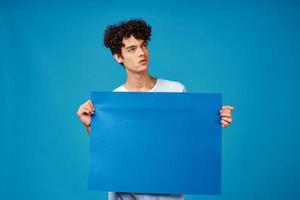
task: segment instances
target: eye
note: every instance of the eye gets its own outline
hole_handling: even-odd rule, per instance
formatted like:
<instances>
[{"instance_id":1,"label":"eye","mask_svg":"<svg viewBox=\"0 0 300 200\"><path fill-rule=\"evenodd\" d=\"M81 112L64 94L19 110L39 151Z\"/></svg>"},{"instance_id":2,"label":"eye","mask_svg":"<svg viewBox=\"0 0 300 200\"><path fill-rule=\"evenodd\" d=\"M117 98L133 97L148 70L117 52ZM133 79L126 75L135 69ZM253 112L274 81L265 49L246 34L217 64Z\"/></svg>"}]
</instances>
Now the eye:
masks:
<instances>
[{"instance_id":1,"label":"eye","mask_svg":"<svg viewBox=\"0 0 300 200\"><path fill-rule=\"evenodd\" d=\"M127 50L129 51L127 52L134 52L135 48L131 48Z\"/></svg>"}]
</instances>

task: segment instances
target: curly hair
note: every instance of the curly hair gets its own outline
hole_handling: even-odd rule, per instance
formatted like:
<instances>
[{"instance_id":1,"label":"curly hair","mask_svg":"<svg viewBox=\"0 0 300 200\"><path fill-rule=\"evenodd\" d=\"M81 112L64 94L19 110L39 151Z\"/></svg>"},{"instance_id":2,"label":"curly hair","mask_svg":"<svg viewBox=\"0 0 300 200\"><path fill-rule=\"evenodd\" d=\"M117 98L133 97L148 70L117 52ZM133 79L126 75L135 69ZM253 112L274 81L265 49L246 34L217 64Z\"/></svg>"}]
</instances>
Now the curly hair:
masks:
<instances>
[{"instance_id":1,"label":"curly hair","mask_svg":"<svg viewBox=\"0 0 300 200\"><path fill-rule=\"evenodd\" d=\"M121 49L124 45L122 42L123 39L128 39L131 35L137 39L141 39L147 42L150 41L151 33L151 26L144 21L145 20L137 19L132 19L132 20L120 22L121 23L107 26L105 31L104 38L104 45L111 50L111 53L114 54L122 55L121 53Z\"/></svg>"}]
</instances>

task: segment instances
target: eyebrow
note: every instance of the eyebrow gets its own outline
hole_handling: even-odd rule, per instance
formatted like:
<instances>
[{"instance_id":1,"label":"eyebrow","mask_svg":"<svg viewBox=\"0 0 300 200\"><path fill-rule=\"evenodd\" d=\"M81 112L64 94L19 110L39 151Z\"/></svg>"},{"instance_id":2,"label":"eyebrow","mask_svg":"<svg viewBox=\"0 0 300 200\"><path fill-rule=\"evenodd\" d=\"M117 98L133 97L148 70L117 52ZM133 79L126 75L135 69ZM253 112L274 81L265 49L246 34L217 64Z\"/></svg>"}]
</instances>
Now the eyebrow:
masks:
<instances>
[{"instance_id":1,"label":"eyebrow","mask_svg":"<svg viewBox=\"0 0 300 200\"><path fill-rule=\"evenodd\" d=\"M128 47L125 48L128 49L129 49L133 47L136 47L136 45L132 45Z\"/></svg>"},{"instance_id":2,"label":"eyebrow","mask_svg":"<svg viewBox=\"0 0 300 200\"><path fill-rule=\"evenodd\" d=\"M133 47L136 47L138 45L132 45L124 48L129 49ZM147 44L147 42L142 42L144 43L140 43L142 44L140 45Z\"/></svg>"}]
</instances>

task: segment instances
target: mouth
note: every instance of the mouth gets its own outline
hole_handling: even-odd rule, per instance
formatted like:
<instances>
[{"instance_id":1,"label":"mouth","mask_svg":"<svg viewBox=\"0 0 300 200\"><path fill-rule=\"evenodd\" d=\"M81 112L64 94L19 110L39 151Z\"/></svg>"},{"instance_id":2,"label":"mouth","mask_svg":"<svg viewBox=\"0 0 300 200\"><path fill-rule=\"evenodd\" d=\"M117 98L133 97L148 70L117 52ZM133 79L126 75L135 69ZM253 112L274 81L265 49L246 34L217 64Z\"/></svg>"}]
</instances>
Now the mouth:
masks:
<instances>
[{"instance_id":1,"label":"mouth","mask_svg":"<svg viewBox=\"0 0 300 200\"><path fill-rule=\"evenodd\" d=\"M140 60L139 63L144 64L147 62L147 59L142 59L144 60Z\"/></svg>"}]
</instances>

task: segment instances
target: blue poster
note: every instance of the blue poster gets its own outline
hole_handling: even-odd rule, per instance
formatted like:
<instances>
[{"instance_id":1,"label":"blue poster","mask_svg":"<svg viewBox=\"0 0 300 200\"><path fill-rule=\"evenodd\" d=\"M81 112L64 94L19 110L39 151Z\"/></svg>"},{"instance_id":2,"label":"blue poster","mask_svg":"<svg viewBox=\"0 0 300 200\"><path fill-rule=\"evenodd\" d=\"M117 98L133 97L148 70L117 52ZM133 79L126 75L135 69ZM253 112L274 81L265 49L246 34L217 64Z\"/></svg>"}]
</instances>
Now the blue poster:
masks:
<instances>
[{"instance_id":1,"label":"blue poster","mask_svg":"<svg viewBox=\"0 0 300 200\"><path fill-rule=\"evenodd\" d=\"M91 98L95 108L95 112L92 118L90 144L89 190L143 193L172 194L212 194L216 195L221 193L221 148L222 138L221 133L220 112L222 105L222 94L192 93L160 93L138 92L92 92Z\"/></svg>"}]
</instances>

